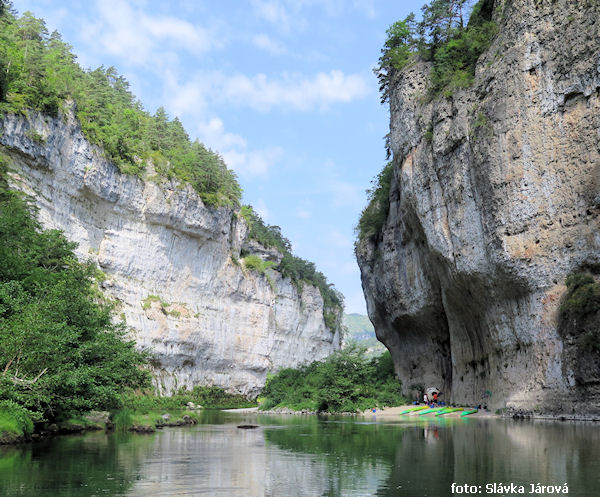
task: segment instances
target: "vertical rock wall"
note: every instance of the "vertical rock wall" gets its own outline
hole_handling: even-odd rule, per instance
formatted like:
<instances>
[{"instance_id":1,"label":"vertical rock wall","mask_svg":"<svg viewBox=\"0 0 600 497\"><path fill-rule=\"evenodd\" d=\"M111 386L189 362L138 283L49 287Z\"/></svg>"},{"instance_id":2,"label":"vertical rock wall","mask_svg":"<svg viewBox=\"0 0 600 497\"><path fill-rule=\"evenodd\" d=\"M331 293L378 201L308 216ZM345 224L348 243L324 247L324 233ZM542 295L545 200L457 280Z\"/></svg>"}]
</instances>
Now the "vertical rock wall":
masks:
<instances>
[{"instance_id":1,"label":"vertical rock wall","mask_svg":"<svg viewBox=\"0 0 600 497\"><path fill-rule=\"evenodd\" d=\"M117 313L126 323L139 346L153 351L156 387L166 394L185 386L216 385L238 393L256 395L264 384L267 372L323 358L339 348L339 331L327 329L323 319L323 301L319 290L307 284L300 290L274 270L269 281L264 275L242 269L239 262L241 247L260 252L260 248L247 240L247 225L229 208L207 208L191 187L169 183L157 184L119 173L116 167L104 158L101 150L87 142L72 114L54 119L31 113L30 118L10 116L1 120L3 150L10 156L14 165L13 184L34 198L43 227L63 230L67 238L78 243L77 253L80 258L94 260L107 277L100 284L106 295L117 301ZM269 257L269 250L258 254Z\"/></svg>"},{"instance_id":2,"label":"vertical rock wall","mask_svg":"<svg viewBox=\"0 0 600 497\"><path fill-rule=\"evenodd\" d=\"M582 373L581 354L573 352L572 342L561 332L558 308L568 273L584 270L600 274L600 4L591 0L545 2L526 0L496 2L499 33L489 50L479 59L474 86L425 103L430 66L419 61L400 72L391 83L390 102L394 178L390 194L390 213L380 236L359 243L357 252L368 309L379 339L389 347L406 390L415 384L436 385L454 402L567 413L600 409L600 353L587 353L586 371Z\"/></svg>"}]
</instances>

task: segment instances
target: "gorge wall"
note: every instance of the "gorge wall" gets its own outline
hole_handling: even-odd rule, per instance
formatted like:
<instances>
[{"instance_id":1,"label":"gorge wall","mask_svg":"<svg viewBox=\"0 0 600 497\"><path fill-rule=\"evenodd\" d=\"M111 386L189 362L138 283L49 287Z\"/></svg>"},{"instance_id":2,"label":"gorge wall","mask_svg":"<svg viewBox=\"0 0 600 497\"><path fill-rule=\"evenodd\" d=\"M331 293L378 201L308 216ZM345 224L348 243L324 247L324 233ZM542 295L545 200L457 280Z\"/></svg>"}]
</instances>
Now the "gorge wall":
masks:
<instances>
[{"instance_id":1,"label":"gorge wall","mask_svg":"<svg viewBox=\"0 0 600 497\"><path fill-rule=\"evenodd\" d=\"M152 352L156 386L163 393L197 385L215 385L237 393L256 395L264 384L267 372L323 358L339 348L339 330L328 330L323 317L323 300L319 290L308 284L297 286L274 270L270 272L270 280L264 275L244 269L239 261L241 249L271 259L281 257L276 250L267 250L248 238L248 226L230 207L207 208L191 187L169 182L157 183L122 174L103 154L101 150L87 142L71 110L66 115L55 119L31 112L28 116L9 116L1 120L3 151L10 156L14 170L11 176L12 185L32 196L39 210L38 217L44 227L63 230L67 238L78 243L77 253L80 258L94 260L107 277L99 283L106 296L116 301L118 315L126 323L139 346Z\"/></svg>"},{"instance_id":2,"label":"gorge wall","mask_svg":"<svg viewBox=\"0 0 600 497\"><path fill-rule=\"evenodd\" d=\"M580 338L563 330L558 308L566 289L565 278L572 272L586 270L598 276L600 269L600 3L595 1L556 1L517 0L497 3L495 16L500 29L489 50L480 57L473 86L427 102L430 65L419 61L398 72L390 83L391 141L394 168L388 219L378 236L358 242L357 252L368 309L379 339L389 348L406 391L419 384L443 389L447 401L566 414L600 411L600 353L598 348L583 347Z\"/></svg>"}]
</instances>

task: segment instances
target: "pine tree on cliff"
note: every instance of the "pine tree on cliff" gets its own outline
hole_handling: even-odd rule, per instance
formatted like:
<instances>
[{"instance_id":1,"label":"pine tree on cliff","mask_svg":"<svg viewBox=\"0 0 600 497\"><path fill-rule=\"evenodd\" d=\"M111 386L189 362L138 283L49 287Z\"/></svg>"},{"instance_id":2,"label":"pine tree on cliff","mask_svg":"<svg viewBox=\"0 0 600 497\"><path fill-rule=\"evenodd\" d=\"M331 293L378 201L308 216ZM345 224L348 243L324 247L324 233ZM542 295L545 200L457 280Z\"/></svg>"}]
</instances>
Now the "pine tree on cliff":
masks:
<instances>
[{"instance_id":1,"label":"pine tree on cliff","mask_svg":"<svg viewBox=\"0 0 600 497\"><path fill-rule=\"evenodd\" d=\"M424 5L422 9L423 15L423 19L420 25L421 34L427 36L431 41L430 46L433 51L453 36L455 30L462 31L465 26L465 11L470 0L434 0L429 4Z\"/></svg>"}]
</instances>

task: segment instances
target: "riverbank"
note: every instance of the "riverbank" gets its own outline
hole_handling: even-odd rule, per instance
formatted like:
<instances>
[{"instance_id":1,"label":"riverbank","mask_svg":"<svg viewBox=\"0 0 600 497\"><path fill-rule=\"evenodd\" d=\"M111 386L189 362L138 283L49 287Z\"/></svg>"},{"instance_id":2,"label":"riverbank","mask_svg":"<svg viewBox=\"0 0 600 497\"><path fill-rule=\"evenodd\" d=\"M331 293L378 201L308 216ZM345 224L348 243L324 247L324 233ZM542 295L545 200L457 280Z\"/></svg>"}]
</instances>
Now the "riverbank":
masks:
<instances>
[{"instance_id":1,"label":"riverbank","mask_svg":"<svg viewBox=\"0 0 600 497\"><path fill-rule=\"evenodd\" d=\"M507 409L498 413L492 412L484 409L480 409L475 413L469 415L468 418L500 418L520 420L521 419L532 419L554 421L578 421L587 422L591 421L596 422L600 422L600 415L596 414L558 413L537 413L533 411L528 411L512 409ZM419 416L419 411L404 414L400 414L405 410L415 407L414 405L405 405L403 406L378 408L374 411L370 408L357 414L364 417L374 417L388 419L402 417L412 417L416 418L425 417L435 417L435 412L430 413ZM464 410L469 410L465 406L463 411L458 411L444 414L444 418L460 417Z\"/></svg>"},{"instance_id":2,"label":"riverbank","mask_svg":"<svg viewBox=\"0 0 600 497\"><path fill-rule=\"evenodd\" d=\"M300 410L295 410L287 408L280 408L261 411L258 407L234 409L225 409L224 412L244 414L254 413L261 414L270 414L313 415L317 414L326 416L333 415L343 415L369 417L377 417L386 419L397 418L402 416L409 417L407 416L418 417L419 411L406 414L401 413L409 408L413 408L416 406L407 404L406 405L380 408L373 408L355 412L342 412L336 413L312 411L306 409ZM470 414L469 417L486 418L497 418L502 417L487 410L481 409L476 413ZM466 406L463 411L458 411L445 414L444 417L459 417L466 410L470 410ZM435 412L423 415L434 418Z\"/></svg>"},{"instance_id":3,"label":"riverbank","mask_svg":"<svg viewBox=\"0 0 600 497\"><path fill-rule=\"evenodd\" d=\"M367 417L388 418L411 417L417 418L426 417L435 417L436 412L433 412L419 416L420 410L405 414L401 414L406 410L417 406L411 405L404 405L400 406L379 408L366 410L359 413L360 416ZM498 418L500 416L487 410L481 409L474 413L469 415L470 418ZM469 408L465 407L464 410L444 414L444 418L455 417L460 417L463 412Z\"/></svg>"},{"instance_id":4,"label":"riverbank","mask_svg":"<svg viewBox=\"0 0 600 497\"><path fill-rule=\"evenodd\" d=\"M219 387L197 387L190 391L183 390L171 396L158 396L150 392L139 393L127 392L120 395L118 407L103 411L91 411L77 414L67 419L50 419L43 420L40 414L28 410L13 402L7 401L0 402L0 445L16 444L56 435L73 434L99 430L114 431L132 431L142 433L151 433L164 427L196 425L201 412L206 409L254 408L257 403L239 394L231 394Z\"/></svg>"}]
</instances>

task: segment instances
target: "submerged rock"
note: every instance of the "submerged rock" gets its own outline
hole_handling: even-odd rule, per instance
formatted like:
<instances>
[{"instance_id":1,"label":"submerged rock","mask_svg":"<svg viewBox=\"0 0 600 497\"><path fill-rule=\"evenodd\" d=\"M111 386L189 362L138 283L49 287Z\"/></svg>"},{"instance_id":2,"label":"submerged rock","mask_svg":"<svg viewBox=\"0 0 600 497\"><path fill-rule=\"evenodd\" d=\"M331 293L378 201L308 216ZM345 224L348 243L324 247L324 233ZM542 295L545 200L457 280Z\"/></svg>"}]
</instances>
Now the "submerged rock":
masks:
<instances>
[{"instance_id":1,"label":"submerged rock","mask_svg":"<svg viewBox=\"0 0 600 497\"><path fill-rule=\"evenodd\" d=\"M156 427L149 425L133 425L127 430L129 431L139 433L144 433L148 434L153 433L156 431Z\"/></svg>"}]
</instances>

